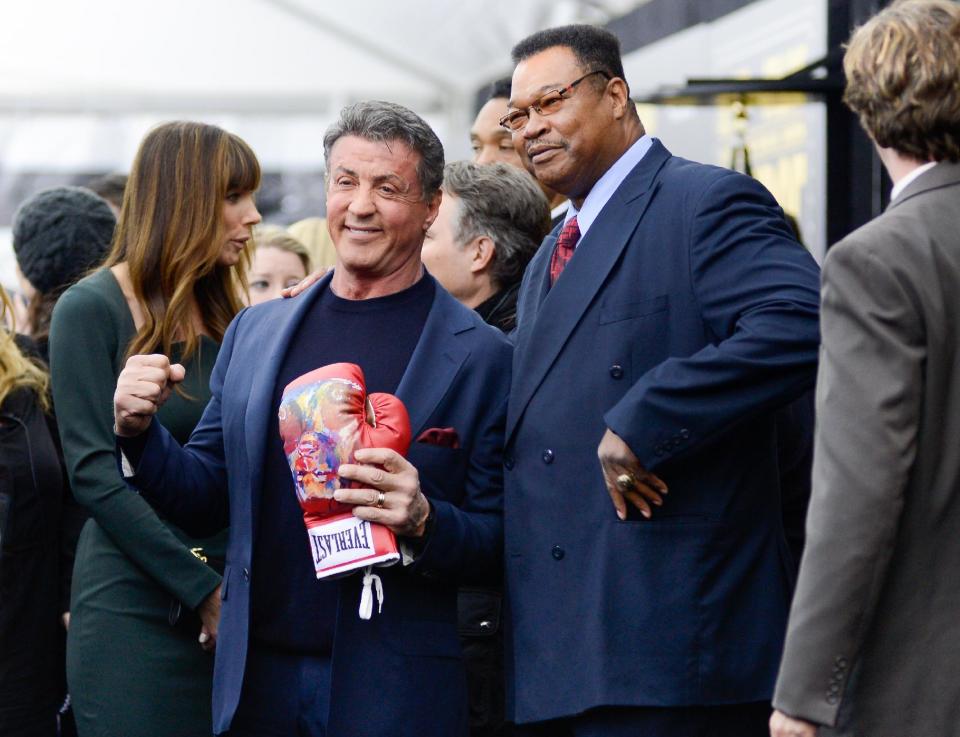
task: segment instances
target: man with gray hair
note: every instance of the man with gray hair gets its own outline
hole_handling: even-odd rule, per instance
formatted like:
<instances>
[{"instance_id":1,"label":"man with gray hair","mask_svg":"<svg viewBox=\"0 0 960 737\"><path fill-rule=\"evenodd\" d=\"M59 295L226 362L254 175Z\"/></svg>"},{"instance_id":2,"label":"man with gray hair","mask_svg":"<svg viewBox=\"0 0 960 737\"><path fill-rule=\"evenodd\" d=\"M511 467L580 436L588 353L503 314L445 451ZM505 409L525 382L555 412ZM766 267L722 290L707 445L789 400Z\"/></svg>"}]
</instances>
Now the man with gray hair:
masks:
<instances>
[{"instance_id":1,"label":"man with gray hair","mask_svg":"<svg viewBox=\"0 0 960 737\"><path fill-rule=\"evenodd\" d=\"M119 379L114 405L119 443L134 473L132 483L165 515L187 530L230 528L214 684L214 732L234 736L287 735L339 737L394 737L398 735L466 735L467 728L466 684L456 621L456 591L461 582L482 581L500 568L502 537L502 443L512 350L503 336L437 286L420 261L421 244L439 209L444 160L442 145L427 124L411 111L392 103L366 102L347 107L325 136L328 222L337 253L336 267L297 299L275 300L242 311L227 331L211 381L213 397L189 443L181 449L152 417L183 371L164 356L133 356ZM356 615L362 587L360 574L318 581L277 417L288 385L311 387L313 370L336 363L354 363L363 370L366 391L396 394L407 408L413 440L406 456L385 448L359 449L340 468L335 500L353 506L353 517L384 525L395 533L404 551L404 564L377 570L382 583L379 612L364 620Z\"/></svg>"},{"instance_id":2,"label":"man with gray hair","mask_svg":"<svg viewBox=\"0 0 960 737\"><path fill-rule=\"evenodd\" d=\"M424 264L433 276L461 303L476 310L486 322L508 332L515 328L517 294L524 270L550 227L550 214L546 199L531 177L520 170L501 163L482 166L469 162L454 162L446 166L443 185L443 196L437 218L426 235L422 255Z\"/></svg>"}]
</instances>

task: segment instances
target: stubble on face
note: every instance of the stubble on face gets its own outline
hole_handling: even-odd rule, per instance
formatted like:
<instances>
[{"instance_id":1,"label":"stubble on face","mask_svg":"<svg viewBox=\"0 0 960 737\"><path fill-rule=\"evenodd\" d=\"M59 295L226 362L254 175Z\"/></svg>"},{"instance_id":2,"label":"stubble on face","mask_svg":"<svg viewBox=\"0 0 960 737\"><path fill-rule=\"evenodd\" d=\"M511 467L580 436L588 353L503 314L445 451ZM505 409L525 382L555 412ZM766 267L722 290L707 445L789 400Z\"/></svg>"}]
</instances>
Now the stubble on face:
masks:
<instances>
[{"instance_id":1,"label":"stubble on face","mask_svg":"<svg viewBox=\"0 0 960 737\"><path fill-rule=\"evenodd\" d=\"M337 268L334 275L334 290L347 298L362 298L391 293L410 286L421 276L420 249L425 232L436 216L439 194L429 201L424 200L417 172L419 156L401 141L380 142L363 139L356 136L346 136L336 142L331 150L328 186L328 222L337 252Z\"/></svg>"}]
</instances>

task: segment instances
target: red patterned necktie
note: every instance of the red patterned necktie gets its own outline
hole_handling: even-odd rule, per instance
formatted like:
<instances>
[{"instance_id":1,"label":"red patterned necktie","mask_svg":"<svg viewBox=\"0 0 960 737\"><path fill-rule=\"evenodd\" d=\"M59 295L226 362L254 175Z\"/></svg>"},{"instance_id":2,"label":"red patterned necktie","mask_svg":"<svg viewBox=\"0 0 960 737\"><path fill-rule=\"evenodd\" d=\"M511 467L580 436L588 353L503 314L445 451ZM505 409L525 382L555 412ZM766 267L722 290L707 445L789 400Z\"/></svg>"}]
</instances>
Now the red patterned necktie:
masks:
<instances>
[{"instance_id":1,"label":"red patterned necktie","mask_svg":"<svg viewBox=\"0 0 960 737\"><path fill-rule=\"evenodd\" d=\"M576 216L566 222L557 240L550 264L550 283L551 287L555 284L561 273L574 254L575 247L581 235Z\"/></svg>"}]
</instances>

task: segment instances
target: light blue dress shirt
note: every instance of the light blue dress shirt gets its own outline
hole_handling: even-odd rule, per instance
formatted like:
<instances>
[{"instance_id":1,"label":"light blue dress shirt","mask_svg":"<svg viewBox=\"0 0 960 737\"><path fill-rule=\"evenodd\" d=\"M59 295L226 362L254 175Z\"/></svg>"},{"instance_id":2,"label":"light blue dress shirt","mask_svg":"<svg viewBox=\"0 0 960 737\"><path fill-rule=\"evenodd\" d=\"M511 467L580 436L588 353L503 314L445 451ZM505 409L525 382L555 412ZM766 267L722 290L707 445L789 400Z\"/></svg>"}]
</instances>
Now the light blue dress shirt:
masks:
<instances>
[{"instance_id":1,"label":"light blue dress shirt","mask_svg":"<svg viewBox=\"0 0 960 737\"><path fill-rule=\"evenodd\" d=\"M577 216L581 239L585 235L594 221L613 194L619 187L630 172L642 159L651 147L654 139L645 134L636 141L603 175L596 183L586 197L580 210L577 210L571 200L564 222L568 222L572 217Z\"/></svg>"}]
</instances>

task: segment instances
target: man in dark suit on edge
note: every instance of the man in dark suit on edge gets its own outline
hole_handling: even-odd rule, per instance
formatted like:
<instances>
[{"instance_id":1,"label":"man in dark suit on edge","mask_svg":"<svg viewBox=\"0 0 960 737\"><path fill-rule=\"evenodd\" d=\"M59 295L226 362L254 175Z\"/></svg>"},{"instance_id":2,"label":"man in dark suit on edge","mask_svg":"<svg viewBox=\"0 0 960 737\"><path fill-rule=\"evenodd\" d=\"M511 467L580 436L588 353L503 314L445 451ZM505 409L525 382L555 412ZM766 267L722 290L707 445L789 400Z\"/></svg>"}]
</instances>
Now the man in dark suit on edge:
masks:
<instances>
[{"instance_id":1,"label":"man in dark suit on edge","mask_svg":"<svg viewBox=\"0 0 960 737\"><path fill-rule=\"evenodd\" d=\"M774 198L756 181L737 173L673 157L660 142L645 135L624 77L617 38L605 31L585 25L540 31L515 46L510 109L502 121L534 177L572 200L565 223L548 236L527 270L521 290L505 453L505 552L512 627L508 666L514 719L532 735L680 737L765 735L792 587L790 558L781 521L774 411L813 386L818 348L818 267L793 237Z\"/></svg>"}]
</instances>

